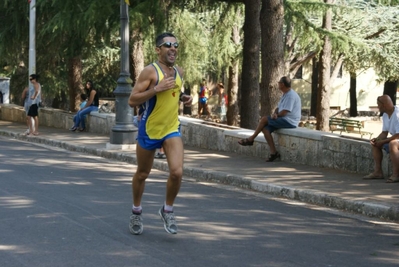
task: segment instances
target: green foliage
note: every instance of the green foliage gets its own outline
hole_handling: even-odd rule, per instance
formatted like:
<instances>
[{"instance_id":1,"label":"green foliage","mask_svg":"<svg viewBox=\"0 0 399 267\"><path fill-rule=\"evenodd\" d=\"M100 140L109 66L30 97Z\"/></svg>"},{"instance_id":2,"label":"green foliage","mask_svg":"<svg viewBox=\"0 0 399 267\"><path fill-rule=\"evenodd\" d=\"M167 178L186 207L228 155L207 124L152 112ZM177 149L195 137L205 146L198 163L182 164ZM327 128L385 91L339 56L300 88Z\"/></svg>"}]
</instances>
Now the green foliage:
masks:
<instances>
[{"instance_id":1,"label":"green foliage","mask_svg":"<svg viewBox=\"0 0 399 267\"><path fill-rule=\"evenodd\" d=\"M111 97L113 92L117 86L116 82L118 78L120 70L120 58L119 39L116 35L112 35L108 45L104 42L102 43L98 42L89 47L86 47L87 50L84 54L88 55L82 60L83 66L83 76L85 80L93 80L95 83L96 89L100 92L100 96L105 97Z\"/></svg>"},{"instance_id":2,"label":"green foliage","mask_svg":"<svg viewBox=\"0 0 399 267\"><path fill-rule=\"evenodd\" d=\"M376 70L382 79L386 79L399 76L399 70L398 66L399 52L397 48L398 40L398 22L399 12L397 8L392 8L392 5L398 5L398 1L374 1L352 0L338 0L332 5L326 5L323 1L313 0L306 1L296 0L286 0L286 15L287 25L293 25L293 32L297 42L296 53L301 54L305 54L311 51L320 51L323 43L324 36L328 36L332 42L333 52L333 58L344 56L346 69L350 71L354 71L372 67ZM331 32L326 30L322 27L322 17L327 8L331 8L333 15L333 23ZM391 6L383 6L387 4Z\"/></svg>"},{"instance_id":3,"label":"green foliage","mask_svg":"<svg viewBox=\"0 0 399 267\"><path fill-rule=\"evenodd\" d=\"M68 89L67 84L67 62L70 57L78 56L82 57L84 70L83 79L99 79L100 84L104 84L104 88L115 88L115 83L119 68L119 55L113 56L119 53L119 40L117 39L120 16L119 15L119 3L105 0L99 1L80 0L60 1L36 0L36 61L37 71L41 76L41 81L44 93L50 98L57 97L67 94ZM6 17L12 23L0 24L0 38L5 38L0 43L0 52L3 48L10 55L2 58L1 64L5 65L8 72L6 76L12 77L12 84L16 84L15 79L27 80L27 70L21 77L21 63L28 66L29 10L29 4L22 5L16 1L5 1L7 9L13 17ZM17 33L12 39L9 35L6 24ZM19 88L11 88L11 90L17 92ZM6 43L7 39L14 43ZM19 22L19 26L14 24Z\"/></svg>"},{"instance_id":4,"label":"green foliage","mask_svg":"<svg viewBox=\"0 0 399 267\"><path fill-rule=\"evenodd\" d=\"M399 9L388 6L377 6L374 8L366 10L371 21L369 27L372 28L371 34L368 35L366 41L368 46L370 47L369 60L372 64L373 68L375 69L382 80L399 80L399 51L398 47L399 41L399 34L398 36L399 28Z\"/></svg>"},{"instance_id":5,"label":"green foliage","mask_svg":"<svg viewBox=\"0 0 399 267\"><path fill-rule=\"evenodd\" d=\"M0 75L10 77L24 62L28 55L29 35L25 34L29 31L28 17L29 19L29 5L22 5L16 1L10 0L3 0L0 4L1 13L0 18L0 59L0 63L2 67L0 70Z\"/></svg>"},{"instance_id":6,"label":"green foliage","mask_svg":"<svg viewBox=\"0 0 399 267\"><path fill-rule=\"evenodd\" d=\"M319 52L324 42L323 37L328 36L332 43L333 50L337 54L345 54L350 53L354 46L361 45L353 36L349 36L346 29L342 28L342 25L347 25L348 21L343 21L341 25L336 23L342 18L341 14L349 14L353 15L354 9L343 5L328 5L321 1L286 1L286 16L288 24L293 23L293 33L297 38L298 50L302 50L302 53L308 53L310 48ZM323 14L330 8L332 8L333 14L333 23L331 32L325 29L322 24Z\"/></svg>"},{"instance_id":7,"label":"green foliage","mask_svg":"<svg viewBox=\"0 0 399 267\"><path fill-rule=\"evenodd\" d=\"M180 44L177 64L181 66L185 69L185 80L189 85L198 84L203 78L208 77L217 81L221 78L222 72L226 70L230 64L232 58L241 57L241 45L234 45L231 39L232 27L237 24L241 30L243 22L243 5L237 5L222 3L212 5L207 7L203 6L195 10L191 8L195 1L185 1L183 3L175 0L171 6L161 8L152 15L146 15L150 18L155 16L159 17L163 16L164 22L157 22L162 26L152 26L152 31L147 29L145 33L147 37L144 41L145 51L145 59L147 63L157 60L154 49L155 36L164 31L170 31L176 35ZM163 26L161 25L173 25L173 27ZM161 15L158 11L163 11Z\"/></svg>"},{"instance_id":8,"label":"green foliage","mask_svg":"<svg viewBox=\"0 0 399 267\"><path fill-rule=\"evenodd\" d=\"M67 90L68 71L67 66L68 59L75 56L81 57L83 65L83 80L93 79L104 96L112 96L120 70L120 2L105 0L70 0L66 1L50 0L37 0L36 46L37 68L46 95L60 98ZM326 5L322 0L285 0L285 32L292 31L290 43L293 55L300 57L312 51L319 52L323 44L323 36L329 36L333 46L333 59L345 56L345 67L349 70L358 70L363 68L374 67L382 79L399 79L399 54L398 47L399 39L398 12L399 0L338 0L332 5ZM197 84L203 78L209 78L217 82L225 74L231 63L242 58L242 42L235 44L232 39L233 26L240 29L241 40L243 39L244 7L243 1L157 0L130 0L129 13L129 29L142 33L146 65L157 59L154 50L155 36L164 31L170 31L176 34L180 43L178 63L185 69L185 80L189 85ZM27 82L27 73L29 42L29 4L12 0L3 0L0 4L2 11L0 18L0 62L1 66L0 75L11 77L12 92L17 94ZM328 8L332 8L333 16L332 31L327 31L322 26L322 16Z\"/></svg>"},{"instance_id":9,"label":"green foliage","mask_svg":"<svg viewBox=\"0 0 399 267\"><path fill-rule=\"evenodd\" d=\"M243 23L242 16L237 18L236 16L240 7L224 4L222 4L214 10L209 10L199 13L194 13L183 10L176 10L175 22L177 27L177 32L181 34L180 41L182 46L179 52L180 56L179 64L186 67L186 79L191 83L198 83L203 77L212 77L216 80L219 80L223 71L227 69L231 62L231 59L236 57L241 54L241 46L235 46L231 39L232 31L232 27L237 24L240 29Z\"/></svg>"}]
</instances>

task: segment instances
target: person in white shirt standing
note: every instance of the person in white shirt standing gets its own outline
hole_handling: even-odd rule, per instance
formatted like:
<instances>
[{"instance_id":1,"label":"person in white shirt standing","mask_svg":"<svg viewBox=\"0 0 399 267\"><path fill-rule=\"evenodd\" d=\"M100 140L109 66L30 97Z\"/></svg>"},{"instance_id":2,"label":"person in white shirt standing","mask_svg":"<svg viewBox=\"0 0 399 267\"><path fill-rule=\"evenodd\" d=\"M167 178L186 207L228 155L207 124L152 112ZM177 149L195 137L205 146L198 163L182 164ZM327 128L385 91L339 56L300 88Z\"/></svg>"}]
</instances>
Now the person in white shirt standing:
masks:
<instances>
[{"instance_id":1,"label":"person in white shirt standing","mask_svg":"<svg viewBox=\"0 0 399 267\"><path fill-rule=\"evenodd\" d=\"M275 160L281 156L276 149L273 138L271 133L278 129L285 128L296 128L298 125L301 118L301 101L299 96L291 87L291 81L289 77L284 76L280 79L278 83L279 87L283 94L274 113L269 116L262 117L253 135L245 139L238 141L239 144L243 146L252 146L256 137L258 136L260 132L263 132L266 140L270 148L270 155L266 162L271 162Z\"/></svg>"},{"instance_id":2,"label":"person in white shirt standing","mask_svg":"<svg viewBox=\"0 0 399 267\"><path fill-rule=\"evenodd\" d=\"M363 179L384 179L381 163L383 158L383 149L389 154L391 159L393 172L391 176L387 179L386 183L394 183L399 182L399 107L394 106L392 99L387 95L382 95L377 98L377 104L380 112L383 113L382 120L383 122L382 131L377 138L370 139L374 161L374 172L371 173L363 177Z\"/></svg>"}]
</instances>

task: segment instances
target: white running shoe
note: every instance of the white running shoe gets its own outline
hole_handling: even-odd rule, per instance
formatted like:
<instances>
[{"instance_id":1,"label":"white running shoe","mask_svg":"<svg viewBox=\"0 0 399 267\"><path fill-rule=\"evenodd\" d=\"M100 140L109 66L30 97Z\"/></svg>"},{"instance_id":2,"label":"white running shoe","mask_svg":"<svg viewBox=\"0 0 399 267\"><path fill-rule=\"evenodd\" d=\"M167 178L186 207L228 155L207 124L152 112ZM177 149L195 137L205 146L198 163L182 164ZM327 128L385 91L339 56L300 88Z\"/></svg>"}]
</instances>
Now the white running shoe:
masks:
<instances>
[{"instance_id":1,"label":"white running shoe","mask_svg":"<svg viewBox=\"0 0 399 267\"><path fill-rule=\"evenodd\" d=\"M135 235L139 235L143 232L142 215L134 214L132 213L130 217L129 228L130 233Z\"/></svg>"},{"instance_id":2,"label":"white running shoe","mask_svg":"<svg viewBox=\"0 0 399 267\"><path fill-rule=\"evenodd\" d=\"M177 226L174 214L173 212L164 212L164 210L163 205L159 210L158 214L159 214L164 223L164 228L167 233L173 234L177 234Z\"/></svg>"}]
</instances>

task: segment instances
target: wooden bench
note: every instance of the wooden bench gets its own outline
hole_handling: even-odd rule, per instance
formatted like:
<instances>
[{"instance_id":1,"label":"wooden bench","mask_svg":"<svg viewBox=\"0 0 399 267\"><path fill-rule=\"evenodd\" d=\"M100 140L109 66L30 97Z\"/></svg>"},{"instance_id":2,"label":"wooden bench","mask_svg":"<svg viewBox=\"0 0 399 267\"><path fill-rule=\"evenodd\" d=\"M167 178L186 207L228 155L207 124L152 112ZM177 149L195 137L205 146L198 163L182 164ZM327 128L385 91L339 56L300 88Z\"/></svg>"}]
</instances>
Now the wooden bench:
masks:
<instances>
[{"instance_id":1,"label":"wooden bench","mask_svg":"<svg viewBox=\"0 0 399 267\"><path fill-rule=\"evenodd\" d=\"M360 134L363 139L364 134L365 135L369 135L370 140L373 133L369 132L363 131L362 130L364 127L362 122L361 121L342 118L330 117L329 122L330 131L332 132L336 131L340 131L340 135L343 132Z\"/></svg>"}]
</instances>

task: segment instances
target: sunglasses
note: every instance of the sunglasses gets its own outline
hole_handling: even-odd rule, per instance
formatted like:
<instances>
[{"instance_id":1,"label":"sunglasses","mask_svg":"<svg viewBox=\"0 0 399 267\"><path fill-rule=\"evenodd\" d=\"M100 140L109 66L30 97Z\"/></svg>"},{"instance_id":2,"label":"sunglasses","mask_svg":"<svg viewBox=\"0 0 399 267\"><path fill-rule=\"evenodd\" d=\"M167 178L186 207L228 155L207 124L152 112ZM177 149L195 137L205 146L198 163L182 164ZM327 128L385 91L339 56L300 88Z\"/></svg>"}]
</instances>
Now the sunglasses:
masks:
<instances>
[{"instance_id":1,"label":"sunglasses","mask_svg":"<svg viewBox=\"0 0 399 267\"><path fill-rule=\"evenodd\" d=\"M33 78L28 79L31 81L35 79Z\"/></svg>"},{"instance_id":2,"label":"sunglasses","mask_svg":"<svg viewBox=\"0 0 399 267\"><path fill-rule=\"evenodd\" d=\"M173 46L174 48L178 48L179 45L178 42L173 43L171 42L165 42L161 44L157 47L161 47L162 46L167 48L171 48Z\"/></svg>"}]
</instances>

